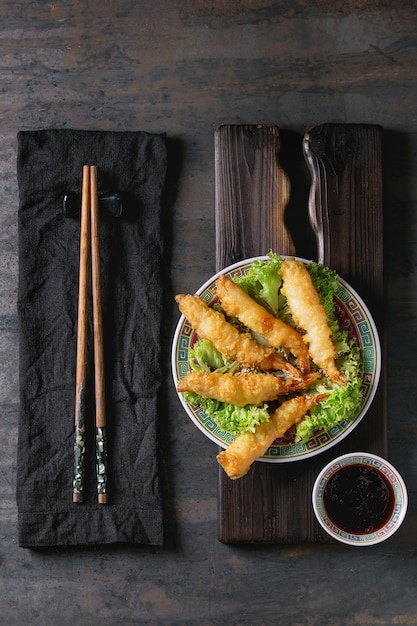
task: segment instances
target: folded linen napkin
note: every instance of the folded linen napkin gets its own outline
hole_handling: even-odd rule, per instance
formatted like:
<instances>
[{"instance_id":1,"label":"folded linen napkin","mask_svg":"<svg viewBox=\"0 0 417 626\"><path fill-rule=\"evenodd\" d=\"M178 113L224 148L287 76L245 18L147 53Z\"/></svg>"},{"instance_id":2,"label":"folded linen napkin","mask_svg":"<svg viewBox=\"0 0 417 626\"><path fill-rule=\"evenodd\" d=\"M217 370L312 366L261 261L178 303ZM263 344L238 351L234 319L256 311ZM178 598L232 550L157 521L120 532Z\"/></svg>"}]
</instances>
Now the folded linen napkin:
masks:
<instances>
[{"instance_id":1,"label":"folded linen napkin","mask_svg":"<svg viewBox=\"0 0 417 626\"><path fill-rule=\"evenodd\" d=\"M164 136L138 132L112 132L69 130L40 130L18 132L19 236L19 283L18 298L20 365L20 406L17 481L18 531L19 545L27 547L98 544L121 542L161 545L163 541L163 516L158 477L157 440L157 404L161 380L160 357L160 332L162 312L162 291L161 278L163 243L161 231L162 199L166 170L166 144ZM81 194L82 168L84 164L97 165L99 192L120 192L123 202L123 214L118 220L101 217L100 230L104 350L107 405L109 504L97 504L95 471L94 416L94 392L92 327L89 323L88 356L88 387L86 427L86 457L84 503L72 503L76 344L80 221L64 217L62 203L64 193Z\"/></svg>"}]
</instances>

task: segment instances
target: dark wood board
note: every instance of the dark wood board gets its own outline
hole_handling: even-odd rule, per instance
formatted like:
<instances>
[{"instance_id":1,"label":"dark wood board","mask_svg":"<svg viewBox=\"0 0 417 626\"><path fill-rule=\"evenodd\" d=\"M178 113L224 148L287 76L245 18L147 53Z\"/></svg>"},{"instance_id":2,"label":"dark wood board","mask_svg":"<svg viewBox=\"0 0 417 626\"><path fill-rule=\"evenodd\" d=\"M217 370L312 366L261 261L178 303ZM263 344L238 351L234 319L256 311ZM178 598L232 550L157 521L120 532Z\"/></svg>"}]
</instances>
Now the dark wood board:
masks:
<instances>
[{"instance_id":1,"label":"dark wood board","mask_svg":"<svg viewBox=\"0 0 417 626\"><path fill-rule=\"evenodd\" d=\"M230 126L224 125L215 132L215 170L216 174L215 195L216 217L216 266L220 269L242 259L267 253L269 249L282 251L282 253L293 254L295 250L294 244L288 231L283 225L285 221L285 210L290 194L290 182L279 161L280 145L280 134L277 126Z\"/></svg>"},{"instance_id":2,"label":"dark wood board","mask_svg":"<svg viewBox=\"0 0 417 626\"><path fill-rule=\"evenodd\" d=\"M318 242L318 260L333 268L358 291L369 307L377 325L383 347L383 235L382 170L382 129L373 125L348 125L326 124L309 129L304 136L303 150L311 175L309 217ZM387 456L385 377L383 372L376 396L367 414L357 428L341 442L322 454L297 462L272 464L256 462L246 476L236 481L230 480L220 467L218 482L218 539L224 543L285 543L330 541L315 519L311 504L311 492L314 481L321 468L332 458L349 451L364 450ZM282 254L298 253L285 225L285 207L287 203L289 186L286 174L279 164L280 132L276 126L248 125L220 126L215 133L215 169L216 265L218 270L242 259L264 254L271 249Z\"/></svg>"}]
</instances>

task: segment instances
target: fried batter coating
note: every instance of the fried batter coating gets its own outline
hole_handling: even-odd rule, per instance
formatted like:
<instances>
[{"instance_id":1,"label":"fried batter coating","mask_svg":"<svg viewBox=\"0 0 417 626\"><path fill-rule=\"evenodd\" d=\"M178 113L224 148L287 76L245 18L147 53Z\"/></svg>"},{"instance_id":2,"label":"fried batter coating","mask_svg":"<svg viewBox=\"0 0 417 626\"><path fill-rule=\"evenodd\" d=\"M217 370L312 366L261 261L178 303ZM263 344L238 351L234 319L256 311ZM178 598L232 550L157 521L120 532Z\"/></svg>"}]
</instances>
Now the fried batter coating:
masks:
<instances>
[{"instance_id":1,"label":"fried batter coating","mask_svg":"<svg viewBox=\"0 0 417 626\"><path fill-rule=\"evenodd\" d=\"M222 402L229 403L241 407L251 404L255 405L275 400L282 395L298 391L310 384L317 378L317 374L311 374L300 380L288 378L284 379L273 374L251 373L236 374L212 372L191 372L181 379L176 390L183 392L194 392L206 398L212 398Z\"/></svg>"},{"instance_id":2,"label":"fried batter coating","mask_svg":"<svg viewBox=\"0 0 417 626\"><path fill-rule=\"evenodd\" d=\"M309 371L310 364L308 348L300 333L290 326L270 313L246 293L241 287L226 276L221 274L216 281L216 289L222 305L227 314L238 318L242 323L261 337L270 345L275 348L285 347L298 359L299 368L303 374Z\"/></svg>"},{"instance_id":3,"label":"fried batter coating","mask_svg":"<svg viewBox=\"0 0 417 626\"><path fill-rule=\"evenodd\" d=\"M266 371L281 370L296 378L301 378L300 372L272 349L259 343L251 337L250 333L241 333L231 324L225 318L221 313L209 307L203 299L196 295L184 295L180 294L175 297L181 311L201 338L208 340L228 359L236 360L243 365L259 368Z\"/></svg>"},{"instance_id":4,"label":"fried batter coating","mask_svg":"<svg viewBox=\"0 0 417 626\"><path fill-rule=\"evenodd\" d=\"M254 433L247 433L237 436L230 446L218 454L216 458L229 477L234 480L240 478L246 474L255 460L263 455L276 438L282 437L289 428L300 421L311 407L322 401L326 394L320 394L312 396L297 396L282 403L280 407L272 414L269 421L258 424Z\"/></svg>"},{"instance_id":5,"label":"fried batter coating","mask_svg":"<svg viewBox=\"0 0 417 626\"><path fill-rule=\"evenodd\" d=\"M335 363L336 355L336 350L331 337L331 330L328 325L326 313L307 269L303 263L293 258L286 258L282 264L280 271L283 281L281 291L285 296L297 326L303 329L306 333L303 337L309 348L309 352L312 359L330 378L334 382L338 384L344 384L347 380L346 376L339 371Z\"/></svg>"}]
</instances>

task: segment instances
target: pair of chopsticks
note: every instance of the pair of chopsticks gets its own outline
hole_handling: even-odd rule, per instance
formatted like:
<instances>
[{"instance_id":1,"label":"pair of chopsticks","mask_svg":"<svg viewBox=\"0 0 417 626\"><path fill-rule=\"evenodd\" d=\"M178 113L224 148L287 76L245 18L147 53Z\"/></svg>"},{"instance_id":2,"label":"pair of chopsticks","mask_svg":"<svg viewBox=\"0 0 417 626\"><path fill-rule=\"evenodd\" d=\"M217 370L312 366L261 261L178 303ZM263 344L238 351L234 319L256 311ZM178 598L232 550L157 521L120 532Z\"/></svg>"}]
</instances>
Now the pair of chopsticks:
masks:
<instances>
[{"instance_id":1,"label":"pair of chopsticks","mask_svg":"<svg viewBox=\"0 0 417 626\"><path fill-rule=\"evenodd\" d=\"M91 236L91 276L93 311L95 393L96 449L96 472L97 496L99 504L106 504L108 500L107 487L107 445L103 345L99 240L99 219L97 167L84 165L82 183L80 243L77 346L76 369L75 431L74 454L73 502L83 502L85 453L86 448L85 431L87 357L88 286L89 280L89 248Z\"/></svg>"}]
</instances>

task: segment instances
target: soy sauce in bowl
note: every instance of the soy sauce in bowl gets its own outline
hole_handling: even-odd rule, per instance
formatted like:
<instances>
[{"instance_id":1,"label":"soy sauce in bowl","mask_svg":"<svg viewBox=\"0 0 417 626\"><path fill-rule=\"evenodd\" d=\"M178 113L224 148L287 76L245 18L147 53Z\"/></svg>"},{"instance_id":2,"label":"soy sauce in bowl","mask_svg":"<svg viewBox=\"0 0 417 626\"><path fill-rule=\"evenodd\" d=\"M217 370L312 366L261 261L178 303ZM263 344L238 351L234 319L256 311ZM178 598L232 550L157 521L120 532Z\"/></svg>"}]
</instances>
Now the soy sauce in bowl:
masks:
<instances>
[{"instance_id":1,"label":"soy sauce in bowl","mask_svg":"<svg viewBox=\"0 0 417 626\"><path fill-rule=\"evenodd\" d=\"M362 535L377 531L384 526L393 514L395 503L395 495L392 485L380 470L375 467L359 463L342 467L330 478L323 492L323 503L328 516L336 526L351 534Z\"/></svg>"},{"instance_id":2,"label":"soy sauce in bowl","mask_svg":"<svg viewBox=\"0 0 417 626\"><path fill-rule=\"evenodd\" d=\"M315 481L312 492L312 504L317 520L324 530L334 539L352 546L370 546L384 541L395 533L403 522L407 512L408 498L406 486L399 472L385 459L375 454L366 452L352 452L338 457L329 462L320 472Z\"/></svg>"}]
</instances>

